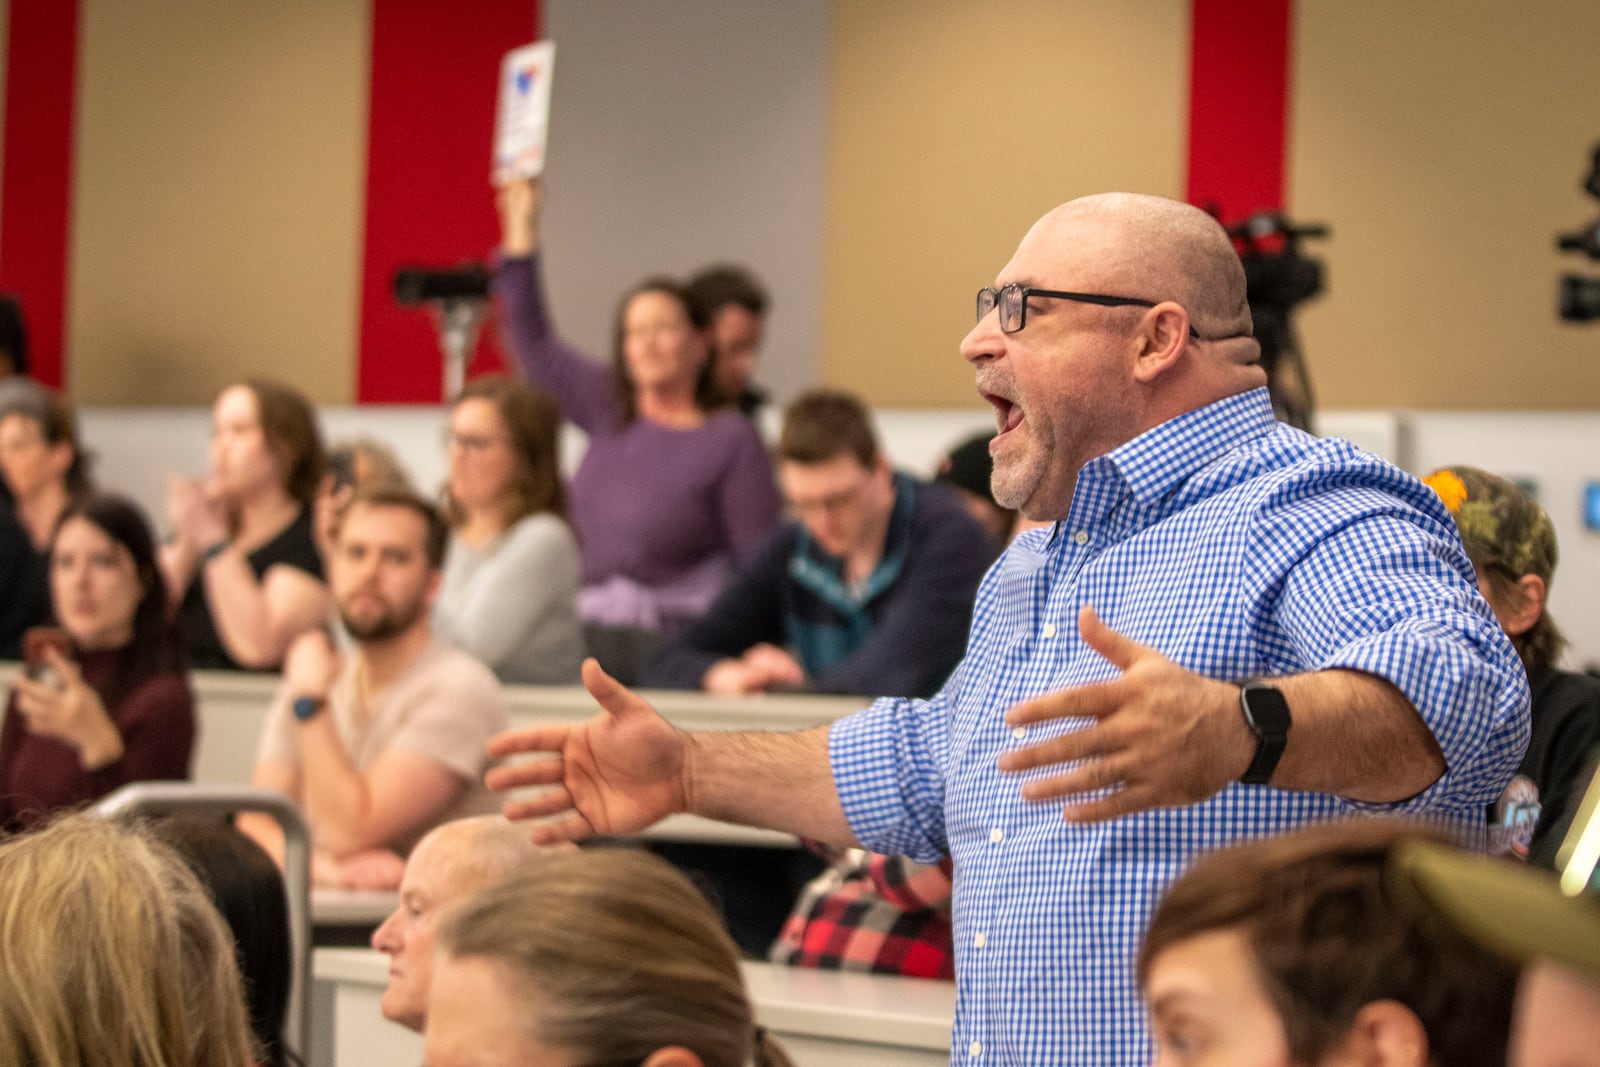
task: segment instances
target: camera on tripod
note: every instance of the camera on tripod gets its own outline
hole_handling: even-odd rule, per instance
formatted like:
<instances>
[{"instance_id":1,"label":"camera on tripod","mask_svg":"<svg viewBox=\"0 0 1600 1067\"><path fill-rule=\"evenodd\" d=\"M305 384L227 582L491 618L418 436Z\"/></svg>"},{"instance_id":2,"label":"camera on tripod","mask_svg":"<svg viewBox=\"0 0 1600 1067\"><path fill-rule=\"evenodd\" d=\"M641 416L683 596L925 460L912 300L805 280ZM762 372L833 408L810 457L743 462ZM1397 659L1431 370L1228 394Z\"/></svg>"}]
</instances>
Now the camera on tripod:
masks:
<instances>
[{"instance_id":1,"label":"camera on tripod","mask_svg":"<svg viewBox=\"0 0 1600 1067\"><path fill-rule=\"evenodd\" d=\"M1571 322L1589 322L1600 318L1600 278L1575 274L1564 274L1559 278L1558 293L1558 310L1561 320ZM1579 230L1572 233L1557 235L1557 250L1582 252L1592 260L1600 260L1600 219L1596 219ZM1589 173L1582 187L1594 198L1600 199L1600 144L1593 151Z\"/></svg>"}]
</instances>

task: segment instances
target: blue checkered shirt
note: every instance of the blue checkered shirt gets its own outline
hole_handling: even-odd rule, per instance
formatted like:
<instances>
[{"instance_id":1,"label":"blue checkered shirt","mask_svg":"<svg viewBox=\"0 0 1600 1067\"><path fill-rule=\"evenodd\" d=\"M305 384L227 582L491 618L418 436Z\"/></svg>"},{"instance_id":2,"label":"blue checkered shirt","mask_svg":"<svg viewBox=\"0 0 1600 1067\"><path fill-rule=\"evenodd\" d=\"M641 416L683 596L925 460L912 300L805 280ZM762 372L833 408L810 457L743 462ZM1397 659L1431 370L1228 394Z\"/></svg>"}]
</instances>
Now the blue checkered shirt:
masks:
<instances>
[{"instance_id":1,"label":"blue checkered shirt","mask_svg":"<svg viewBox=\"0 0 1600 1067\"><path fill-rule=\"evenodd\" d=\"M1083 467L1066 521L1022 536L991 570L979 592L966 657L939 694L927 701L886 700L834 725L829 736L833 774L851 827L866 849L932 862L947 851L954 858L958 998L951 1063L1097 1065L1149 1063L1151 1044L1133 973L1137 946L1160 892L1202 851L1375 807L1331 796L1234 785L1205 802L1086 826L1064 822L1058 803L1025 803L1017 779L997 772L999 753L1083 724L1063 721L1012 731L1002 714L1021 699L1114 676L1114 668L1082 642L1074 623L1080 605L1093 605L1104 623L1200 674L1232 680L1344 667L1394 682L1422 715L1442 749L1449 770L1421 795L1382 809L1443 821L1481 840L1486 806L1512 777L1528 739L1528 690L1520 662L1481 598L1450 517L1434 492L1394 467L1338 440L1318 440L1274 421L1265 389L1195 410L1148 432Z\"/></svg>"}]
</instances>

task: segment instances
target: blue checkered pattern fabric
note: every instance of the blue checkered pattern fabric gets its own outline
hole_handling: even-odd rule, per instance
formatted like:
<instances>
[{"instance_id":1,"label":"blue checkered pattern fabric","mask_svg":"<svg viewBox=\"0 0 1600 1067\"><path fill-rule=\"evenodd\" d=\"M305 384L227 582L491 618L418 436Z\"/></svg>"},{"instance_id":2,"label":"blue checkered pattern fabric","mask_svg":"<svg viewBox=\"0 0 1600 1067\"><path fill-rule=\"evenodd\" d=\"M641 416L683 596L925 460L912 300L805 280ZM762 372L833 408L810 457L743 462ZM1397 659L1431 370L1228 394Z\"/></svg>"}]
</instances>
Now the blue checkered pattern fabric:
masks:
<instances>
[{"instance_id":1,"label":"blue checkered pattern fabric","mask_svg":"<svg viewBox=\"0 0 1600 1067\"><path fill-rule=\"evenodd\" d=\"M1006 747L1034 743L1079 723L1040 724L1014 733L1001 718L1013 703L1057 689L1110 678L1115 670L1080 639L1074 622L1080 605L1093 605L1105 623L1196 672L1228 681L1341 667L1368 672L1397 684L1428 723L1448 761L1445 776L1415 799L1382 809L1442 821L1481 842L1485 809L1515 772L1528 736L1528 690L1520 662L1475 589L1473 572L1440 499L1415 479L1342 441L1318 440L1275 422L1264 389L1230 398L1162 425L1083 467L1066 521L1022 536L991 570L979 592L967 654L940 694L928 701L884 700L834 726L829 737L833 771L851 826L866 848L932 862L948 851L955 861L955 938L959 995L952 1064L1136 1065L1148 1063L1152 1049L1132 970L1139 942L1158 895L1199 852L1372 808L1331 796L1234 785L1202 804L1082 826L1065 823L1058 804L1023 803L1017 778L999 775L995 760Z\"/></svg>"}]
</instances>

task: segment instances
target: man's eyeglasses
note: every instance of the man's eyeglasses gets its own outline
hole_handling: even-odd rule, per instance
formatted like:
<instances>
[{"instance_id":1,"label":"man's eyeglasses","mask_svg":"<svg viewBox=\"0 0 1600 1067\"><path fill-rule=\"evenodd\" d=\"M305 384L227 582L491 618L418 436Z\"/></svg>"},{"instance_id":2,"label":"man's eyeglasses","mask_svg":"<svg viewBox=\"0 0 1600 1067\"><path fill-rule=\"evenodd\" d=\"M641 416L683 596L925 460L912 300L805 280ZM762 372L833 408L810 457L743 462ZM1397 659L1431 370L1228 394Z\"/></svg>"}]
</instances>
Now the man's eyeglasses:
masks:
<instances>
[{"instance_id":1,"label":"man's eyeglasses","mask_svg":"<svg viewBox=\"0 0 1600 1067\"><path fill-rule=\"evenodd\" d=\"M1003 333L1017 333L1025 327L1027 299L1032 296L1060 299L1111 307L1131 306L1154 307L1156 302L1132 297L1049 290L1026 287L1019 284L1011 284L997 290L989 287L981 288L977 295L977 320L981 322L990 312L999 309L999 324ZM1190 337L1199 340L1199 335L1191 324L1188 331Z\"/></svg>"}]
</instances>

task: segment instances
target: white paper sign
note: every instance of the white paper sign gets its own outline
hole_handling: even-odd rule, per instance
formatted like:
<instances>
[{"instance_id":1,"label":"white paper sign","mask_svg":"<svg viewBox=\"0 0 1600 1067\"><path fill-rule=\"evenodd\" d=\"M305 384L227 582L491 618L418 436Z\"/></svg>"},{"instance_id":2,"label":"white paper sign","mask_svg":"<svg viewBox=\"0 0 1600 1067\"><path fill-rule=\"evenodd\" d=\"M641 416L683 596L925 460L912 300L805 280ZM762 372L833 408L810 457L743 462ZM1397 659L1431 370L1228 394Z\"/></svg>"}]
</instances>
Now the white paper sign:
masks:
<instances>
[{"instance_id":1,"label":"white paper sign","mask_svg":"<svg viewBox=\"0 0 1600 1067\"><path fill-rule=\"evenodd\" d=\"M509 51L502 62L496 121L495 145L491 168L491 183L498 186L517 180L539 176L544 169L555 45L552 41L543 41Z\"/></svg>"}]
</instances>

